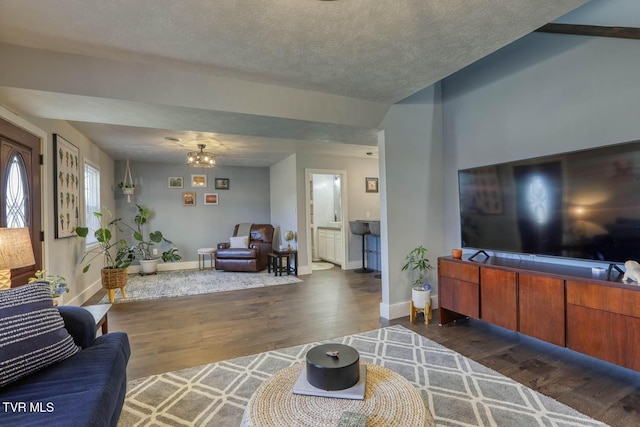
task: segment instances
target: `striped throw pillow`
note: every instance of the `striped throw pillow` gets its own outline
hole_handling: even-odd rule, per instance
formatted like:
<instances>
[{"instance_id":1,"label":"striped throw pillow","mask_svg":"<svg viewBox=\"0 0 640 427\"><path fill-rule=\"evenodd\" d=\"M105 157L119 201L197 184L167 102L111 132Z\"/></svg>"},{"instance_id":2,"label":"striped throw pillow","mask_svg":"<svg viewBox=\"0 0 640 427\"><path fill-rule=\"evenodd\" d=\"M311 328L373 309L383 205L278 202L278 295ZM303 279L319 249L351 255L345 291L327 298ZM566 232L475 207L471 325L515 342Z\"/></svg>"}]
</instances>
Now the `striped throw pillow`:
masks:
<instances>
[{"instance_id":1,"label":"striped throw pillow","mask_svg":"<svg viewBox=\"0 0 640 427\"><path fill-rule=\"evenodd\" d=\"M31 284L0 292L0 387L52 364L70 357L79 351L72 338L64 327L63 319L57 309L53 305L52 297L49 284L44 281Z\"/></svg>"}]
</instances>

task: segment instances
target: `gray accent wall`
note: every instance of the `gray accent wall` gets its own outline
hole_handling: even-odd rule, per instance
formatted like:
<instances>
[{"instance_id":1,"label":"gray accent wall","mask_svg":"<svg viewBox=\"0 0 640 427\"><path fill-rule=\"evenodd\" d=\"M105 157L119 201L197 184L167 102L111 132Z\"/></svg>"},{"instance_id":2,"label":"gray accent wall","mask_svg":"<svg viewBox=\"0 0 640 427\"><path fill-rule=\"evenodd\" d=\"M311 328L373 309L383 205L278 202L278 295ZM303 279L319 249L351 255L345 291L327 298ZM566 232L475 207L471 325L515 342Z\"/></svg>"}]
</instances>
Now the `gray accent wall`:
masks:
<instances>
[{"instance_id":1,"label":"gray accent wall","mask_svg":"<svg viewBox=\"0 0 640 427\"><path fill-rule=\"evenodd\" d=\"M640 121L638 117L638 102L640 95L640 43L636 40L534 33L443 80L444 125L445 201L446 247L454 247L460 245L459 212L457 177L458 169L608 145L640 139ZM554 262L575 262L555 259L547 259Z\"/></svg>"},{"instance_id":2,"label":"gray accent wall","mask_svg":"<svg viewBox=\"0 0 640 427\"><path fill-rule=\"evenodd\" d=\"M130 167L136 187L131 203L127 203L126 198L116 186L124 177L125 163L116 161L115 180L112 189L116 202L116 215L131 223L136 213L136 203L151 209L153 214L149 222L151 230L159 230L177 246L182 257L182 261L197 261L197 249L203 247L214 247L220 242L228 242L235 224L246 222L251 223L271 223L269 168L257 168L222 166L211 169L195 169L182 164L130 163ZM191 178L192 174L207 175L207 188L191 188ZM171 175L184 177L184 189L168 188L168 179ZM182 194L187 191L196 191L196 206L183 206ZM214 178L227 178L231 181L228 190L215 190L214 185ZM218 205L204 205L204 193L218 193Z\"/></svg>"},{"instance_id":3,"label":"gray accent wall","mask_svg":"<svg viewBox=\"0 0 640 427\"><path fill-rule=\"evenodd\" d=\"M437 257L445 254L444 235L443 154L443 141L441 132L442 116L439 85L434 85L401 104L393 105L382 124L384 135L380 142L381 174L383 181L381 217L382 221L382 269L383 285L381 315L387 318L395 318L408 315L412 278L401 270L407 254L415 247L423 245L428 249L427 256L435 269ZM435 270L427 276L427 280L437 289L437 277Z\"/></svg>"}]
</instances>

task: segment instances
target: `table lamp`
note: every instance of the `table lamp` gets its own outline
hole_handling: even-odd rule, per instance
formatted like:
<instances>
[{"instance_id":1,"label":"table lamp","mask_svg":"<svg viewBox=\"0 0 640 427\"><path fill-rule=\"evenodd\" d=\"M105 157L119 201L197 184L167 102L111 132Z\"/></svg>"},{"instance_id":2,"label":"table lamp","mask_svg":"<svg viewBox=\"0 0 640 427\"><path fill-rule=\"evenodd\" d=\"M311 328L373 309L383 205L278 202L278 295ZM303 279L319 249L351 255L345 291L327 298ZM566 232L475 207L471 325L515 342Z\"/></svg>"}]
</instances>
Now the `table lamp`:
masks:
<instances>
[{"instance_id":1,"label":"table lamp","mask_svg":"<svg viewBox=\"0 0 640 427\"><path fill-rule=\"evenodd\" d=\"M9 289L11 286L11 269L20 268L30 266L35 264L35 259L28 228L0 228L0 289Z\"/></svg>"}]
</instances>

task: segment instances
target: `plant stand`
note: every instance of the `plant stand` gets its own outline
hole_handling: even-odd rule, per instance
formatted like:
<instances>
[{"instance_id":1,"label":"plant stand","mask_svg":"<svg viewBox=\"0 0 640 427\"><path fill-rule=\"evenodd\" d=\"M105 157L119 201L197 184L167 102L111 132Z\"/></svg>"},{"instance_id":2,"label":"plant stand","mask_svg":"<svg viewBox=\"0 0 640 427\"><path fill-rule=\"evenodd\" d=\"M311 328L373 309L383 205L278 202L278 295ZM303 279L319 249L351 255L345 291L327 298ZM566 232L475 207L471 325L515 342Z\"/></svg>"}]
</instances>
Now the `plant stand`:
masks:
<instances>
[{"instance_id":1,"label":"plant stand","mask_svg":"<svg viewBox=\"0 0 640 427\"><path fill-rule=\"evenodd\" d=\"M417 314L421 312L424 314L425 324L428 324L429 320L431 320L433 316L432 309L432 305L429 301L426 306L422 308L414 306L413 300L410 303L411 307L410 316L410 323L414 323L417 317Z\"/></svg>"},{"instance_id":2,"label":"plant stand","mask_svg":"<svg viewBox=\"0 0 640 427\"><path fill-rule=\"evenodd\" d=\"M123 194L127 196L127 203L131 203L131 197L134 193L135 188L134 186L130 169L129 160L127 160L126 166L125 173L122 184L123 184L123 189L122 187Z\"/></svg>"},{"instance_id":3,"label":"plant stand","mask_svg":"<svg viewBox=\"0 0 640 427\"><path fill-rule=\"evenodd\" d=\"M107 289L110 303L114 304L115 294L115 290L120 289L123 299L126 299L126 293L125 288L128 278L127 273L125 268L104 268L101 270L101 274L102 284L103 288Z\"/></svg>"},{"instance_id":4,"label":"plant stand","mask_svg":"<svg viewBox=\"0 0 640 427\"><path fill-rule=\"evenodd\" d=\"M414 287L412 290L412 296L410 308L411 308L410 315L410 319L411 323L414 323L418 312L422 312L424 315L426 325L432 317L431 289L426 290L422 287Z\"/></svg>"}]
</instances>

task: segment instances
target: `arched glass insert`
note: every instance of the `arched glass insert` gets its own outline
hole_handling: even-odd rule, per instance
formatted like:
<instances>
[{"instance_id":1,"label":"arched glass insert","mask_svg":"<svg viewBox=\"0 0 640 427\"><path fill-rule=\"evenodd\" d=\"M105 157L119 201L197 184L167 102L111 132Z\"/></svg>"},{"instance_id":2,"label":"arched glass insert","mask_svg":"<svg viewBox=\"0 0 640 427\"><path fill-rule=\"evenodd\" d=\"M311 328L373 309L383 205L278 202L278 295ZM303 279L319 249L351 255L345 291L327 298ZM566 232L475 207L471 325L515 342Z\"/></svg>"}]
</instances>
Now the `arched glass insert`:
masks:
<instances>
[{"instance_id":1,"label":"arched glass insert","mask_svg":"<svg viewBox=\"0 0 640 427\"><path fill-rule=\"evenodd\" d=\"M5 186L6 218L7 228L20 228L28 226L28 219L27 215L29 202L28 197L27 184L26 177L27 177L25 165L21 156L16 154L12 156L7 172Z\"/></svg>"}]
</instances>

